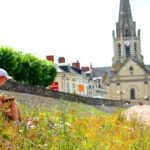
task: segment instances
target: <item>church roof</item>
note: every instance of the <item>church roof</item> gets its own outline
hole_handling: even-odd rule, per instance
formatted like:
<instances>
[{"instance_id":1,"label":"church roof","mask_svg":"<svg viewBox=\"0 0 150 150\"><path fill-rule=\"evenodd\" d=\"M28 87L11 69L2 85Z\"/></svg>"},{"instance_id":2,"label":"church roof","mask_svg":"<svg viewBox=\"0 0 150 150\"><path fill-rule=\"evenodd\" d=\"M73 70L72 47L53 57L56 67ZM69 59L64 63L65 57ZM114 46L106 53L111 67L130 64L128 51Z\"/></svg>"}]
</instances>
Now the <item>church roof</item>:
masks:
<instances>
[{"instance_id":1,"label":"church roof","mask_svg":"<svg viewBox=\"0 0 150 150\"><path fill-rule=\"evenodd\" d=\"M150 71L150 65L145 65L148 71L149 73Z\"/></svg>"},{"instance_id":2,"label":"church roof","mask_svg":"<svg viewBox=\"0 0 150 150\"><path fill-rule=\"evenodd\" d=\"M93 77L104 77L104 74L106 71L111 78L114 74L114 72L111 72L110 69L112 67L95 67L97 68L93 68ZM150 71L150 65L145 65L148 71L149 73Z\"/></svg>"},{"instance_id":3,"label":"church roof","mask_svg":"<svg viewBox=\"0 0 150 150\"><path fill-rule=\"evenodd\" d=\"M111 77L112 77L114 73L110 71L110 68L112 67L95 67L97 68L93 68L93 77L103 77L106 71L107 73L108 71L108 75Z\"/></svg>"}]
</instances>

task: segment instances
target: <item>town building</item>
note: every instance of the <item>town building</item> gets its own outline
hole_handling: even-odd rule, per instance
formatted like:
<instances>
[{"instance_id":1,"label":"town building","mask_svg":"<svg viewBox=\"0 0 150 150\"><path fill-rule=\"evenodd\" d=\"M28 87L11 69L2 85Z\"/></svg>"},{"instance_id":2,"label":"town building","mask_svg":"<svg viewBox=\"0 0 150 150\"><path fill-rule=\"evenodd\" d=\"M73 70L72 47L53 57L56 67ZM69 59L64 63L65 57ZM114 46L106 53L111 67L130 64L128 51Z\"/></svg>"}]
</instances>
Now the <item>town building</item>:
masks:
<instances>
[{"instance_id":1,"label":"town building","mask_svg":"<svg viewBox=\"0 0 150 150\"><path fill-rule=\"evenodd\" d=\"M59 57L58 60L58 64L56 64L57 70L57 75L54 82L50 85L50 89L62 92L74 94L91 97L97 96L96 89L96 82L91 77L91 73L90 68L86 66L87 67L81 67L80 69L80 62L78 61L74 63L73 62L71 66L68 62L67 64L66 61L64 57ZM47 60L54 62L54 56L47 56Z\"/></svg>"}]
</instances>

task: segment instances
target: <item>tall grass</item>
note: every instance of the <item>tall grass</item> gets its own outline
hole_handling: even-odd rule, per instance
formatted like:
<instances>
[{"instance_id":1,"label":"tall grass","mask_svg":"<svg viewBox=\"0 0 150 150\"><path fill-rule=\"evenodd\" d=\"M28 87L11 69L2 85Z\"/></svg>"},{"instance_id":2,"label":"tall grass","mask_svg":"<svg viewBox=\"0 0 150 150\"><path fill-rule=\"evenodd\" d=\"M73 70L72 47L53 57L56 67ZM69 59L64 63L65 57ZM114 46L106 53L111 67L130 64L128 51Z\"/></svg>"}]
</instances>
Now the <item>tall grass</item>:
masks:
<instances>
[{"instance_id":1,"label":"tall grass","mask_svg":"<svg viewBox=\"0 0 150 150\"><path fill-rule=\"evenodd\" d=\"M0 145L1 149L6 150L10 149L13 150L28 150L32 149L51 150L119 150L150 150L150 128L146 126L135 123L130 123L125 121L121 116L121 111L108 115L95 109L92 107L83 104L69 103L67 101L65 105L57 105L52 109L47 108L40 106L28 107L22 104L19 105L22 113L22 119L21 123L14 122L5 118L2 112L0 112L0 118L1 116L0 125Z\"/></svg>"}]
</instances>

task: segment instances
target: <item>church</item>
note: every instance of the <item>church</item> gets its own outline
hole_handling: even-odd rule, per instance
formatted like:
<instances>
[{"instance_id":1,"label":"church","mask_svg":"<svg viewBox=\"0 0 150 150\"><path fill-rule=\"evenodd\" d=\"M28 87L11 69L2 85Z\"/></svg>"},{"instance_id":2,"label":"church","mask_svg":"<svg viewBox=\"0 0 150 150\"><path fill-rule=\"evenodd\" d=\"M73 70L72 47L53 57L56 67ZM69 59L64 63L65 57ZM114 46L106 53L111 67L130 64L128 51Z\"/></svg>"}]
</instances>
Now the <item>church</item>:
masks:
<instances>
[{"instance_id":1,"label":"church","mask_svg":"<svg viewBox=\"0 0 150 150\"><path fill-rule=\"evenodd\" d=\"M112 60L112 66L110 67L105 67L93 68L93 76L98 77L98 76L102 76L102 81L104 88L106 91L106 97L107 99L116 100L129 101L127 100L139 102L137 101L145 101L145 99L149 99L150 93L150 65L145 65L143 59L143 57L141 53L141 39L140 34L141 34L140 30L136 31L136 23L133 21L131 9L129 0L120 0L120 5L118 22L116 24L116 31L112 31L113 40L114 56Z\"/></svg>"}]
</instances>

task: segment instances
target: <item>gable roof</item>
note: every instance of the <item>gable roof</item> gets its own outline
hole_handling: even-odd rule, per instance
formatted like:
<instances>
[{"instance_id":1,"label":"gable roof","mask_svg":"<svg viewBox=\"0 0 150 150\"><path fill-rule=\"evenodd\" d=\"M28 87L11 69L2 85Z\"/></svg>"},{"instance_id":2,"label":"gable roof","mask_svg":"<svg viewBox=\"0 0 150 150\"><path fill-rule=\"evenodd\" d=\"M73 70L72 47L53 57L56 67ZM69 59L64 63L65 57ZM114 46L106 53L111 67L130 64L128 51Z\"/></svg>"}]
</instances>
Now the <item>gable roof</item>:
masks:
<instances>
[{"instance_id":1,"label":"gable roof","mask_svg":"<svg viewBox=\"0 0 150 150\"><path fill-rule=\"evenodd\" d=\"M61 72L68 73L77 74L82 75L82 70L71 66L68 64L63 64L56 66L59 68L57 70Z\"/></svg>"},{"instance_id":2,"label":"gable roof","mask_svg":"<svg viewBox=\"0 0 150 150\"><path fill-rule=\"evenodd\" d=\"M92 68L93 70L93 77L104 77L104 73L107 72L108 72L108 74L111 78L113 76L115 72L111 72L110 69L112 67L95 67L97 68ZM146 68L149 73L150 71L150 65L145 65ZM140 67L144 69L142 65L136 62ZM125 62L123 65L124 67ZM120 67L119 71L121 69ZM134 59L133 61L135 62ZM127 64L127 61L126 62Z\"/></svg>"},{"instance_id":3,"label":"gable roof","mask_svg":"<svg viewBox=\"0 0 150 150\"><path fill-rule=\"evenodd\" d=\"M125 61L120 67L117 71L118 73L130 60L137 64L144 72L148 72L146 65L144 63L140 63L130 57L130 58Z\"/></svg>"},{"instance_id":4,"label":"gable roof","mask_svg":"<svg viewBox=\"0 0 150 150\"><path fill-rule=\"evenodd\" d=\"M82 74L82 70L74 67L70 67L79 74Z\"/></svg>"}]
</instances>

